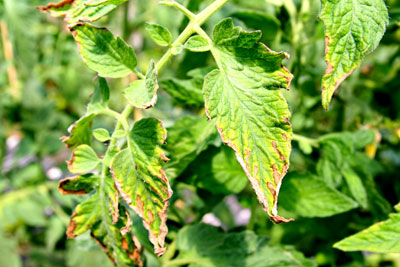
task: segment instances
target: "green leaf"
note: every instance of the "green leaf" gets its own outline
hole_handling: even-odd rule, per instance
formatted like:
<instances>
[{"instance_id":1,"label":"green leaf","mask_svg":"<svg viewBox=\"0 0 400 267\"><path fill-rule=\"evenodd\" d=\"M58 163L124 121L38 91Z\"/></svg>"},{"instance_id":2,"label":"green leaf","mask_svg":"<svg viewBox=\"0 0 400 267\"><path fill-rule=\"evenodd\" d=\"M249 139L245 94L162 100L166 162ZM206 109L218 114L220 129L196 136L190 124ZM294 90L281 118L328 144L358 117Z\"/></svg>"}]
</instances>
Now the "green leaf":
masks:
<instances>
[{"instance_id":1,"label":"green leaf","mask_svg":"<svg viewBox=\"0 0 400 267\"><path fill-rule=\"evenodd\" d=\"M352 195L357 202L359 203L362 208L367 209L368 207L368 198L366 189L363 184L361 179L355 171L350 167L349 167L347 163L342 170L343 175Z\"/></svg>"},{"instance_id":2,"label":"green leaf","mask_svg":"<svg viewBox=\"0 0 400 267\"><path fill-rule=\"evenodd\" d=\"M227 233L219 232L217 228L208 225L198 224L191 226L186 226L179 231L176 241L176 247L180 252L177 261L181 262L184 260L191 267L195 267L228 266L232 267L236 266L240 267L249 266L253 267L280 266L317 266L312 261L305 258L301 253L297 252L293 249L286 250L278 247L272 247L267 245L267 238L257 235L250 231L246 231L237 233Z\"/></svg>"},{"instance_id":3,"label":"green leaf","mask_svg":"<svg viewBox=\"0 0 400 267\"><path fill-rule=\"evenodd\" d=\"M88 230L97 222L101 219L102 215L101 205L98 204L102 201L98 193L92 195L87 199L76 207L74 213L72 214L70 222L67 229L67 238L73 238L77 236L82 234Z\"/></svg>"},{"instance_id":4,"label":"green leaf","mask_svg":"<svg viewBox=\"0 0 400 267\"><path fill-rule=\"evenodd\" d=\"M156 104L157 98L157 91L159 87L158 83L157 78L154 61L152 60L144 80L137 80L132 83L129 88L125 89L123 93L125 97L129 102L132 105L137 108L146 109L152 107Z\"/></svg>"},{"instance_id":5,"label":"green leaf","mask_svg":"<svg viewBox=\"0 0 400 267\"><path fill-rule=\"evenodd\" d=\"M158 45L163 46L167 46L171 44L172 38L171 34L168 29L160 25L151 23L146 23L146 29L150 36Z\"/></svg>"},{"instance_id":6,"label":"green leaf","mask_svg":"<svg viewBox=\"0 0 400 267\"><path fill-rule=\"evenodd\" d=\"M400 250L400 214L391 214L388 220L375 224L364 230L358 233L348 237L334 244L335 248L345 251L363 251L379 253L398 253Z\"/></svg>"},{"instance_id":7,"label":"green leaf","mask_svg":"<svg viewBox=\"0 0 400 267\"><path fill-rule=\"evenodd\" d=\"M66 178L60 181L59 184L58 190L63 194L70 194L81 195L86 194L91 192L99 182L99 177L95 175L91 174L84 174L86 175L82 175Z\"/></svg>"},{"instance_id":8,"label":"green leaf","mask_svg":"<svg viewBox=\"0 0 400 267\"><path fill-rule=\"evenodd\" d=\"M80 145L85 144L89 144L91 143L92 131L92 125L93 119L95 116L95 114L89 114L82 117L77 121L69 127L68 132L71 134L68 136L61 137L61 141L62 141L66 144L68 148L73 149Z\"/></svg>"},{"instance_id":9,"label":"green leaf","mask_svg":"<svg viewBox=\"0 0 400 267\"><path fill-rule=\"evenodd\" d=\"M178 177L195 158L211 144L216 144L217 140L218 134L213 124L202 118L187 116L178 120L177 120L171 128L168 128L168 135L166 148L170 161L166 164L165 168L168 178L172 180Z\"/></svg>"},{"instance_id":10,"label":"green leaf","mask_svg":"<svg viewBox=\"0 0 400 267\"><path fill-rule=\"evenodd\" d=\"M287 54L274 52L258 41L261 36L261 31L245 32L238 27L234 27L231 19L225 19L215 26L213 34L213 42L212 53L219 67L206 76L203 90L207 114L210 119L216 119L216 124L223 141L235 150L237 158L245 171L255 191L260 202L272 220L277 223L289 221L277 215L277 207L278 195L282 180L288 168L291 149L292 130L289 121L290 114L288 105L281 90L289 87L292 76L286 68L282 67L282 60L287 58Z\"/></svg>"},{"instance_id":11,"label":"green leaf","mask_svg":"<svg viewBox=\"0 0 400 267\"><path fill-rule=\"evenodd\" d=\"M236 18L244 22L246 26L253 29L257 29L261 30L263 34L262 39L268 41L273 41L276 37L279 31L281 25L280 21L276 18L272 16L262 12L244 10L246 11L238 11L230 15L234 18Z\"/></svg>"},{"instance_id":12,"label":"green leaf","mask_svg":"<svg viewBox=\"0 0 400 267\"><path fill-rule=\"evenodd\" d=\"M111 214L113 224L115 224L118 222L119 214L119 194L116 188L112 177L105 177L105 182L104 191L106 195L108 198L107 200L108 208Z\"/></svg>"},{"instance_id":13,"label":"green leaf","mask_svg":"<svg viewBox=\"0 0 400 267\"><path fill-rule=\"evenodd\" d=\"M50 12L51 15L57 17L61 16L65 16L65 18L69 23L84 22L92 22L96 21L113 11L119 5L127 1L128 0L73 0L65 0L55 4L51 3L46 6L39 7L38 9L43 12Z\"/></svg>"},{"instance_id":14,"label":"green leaf","mask_svg":"<svg viewBox=\"0 0 400 267\"><path fill-rule=\"evenodd\" d=\"M111 32L104 28L97 28L88 24L77 24L70 28L73 35L79 46L79 50L83 59L88 66L88 67L97 72L98 72L99 76L105 77L116 78L123 77L135 71L137 61L135 53L132 47L128 46L120 37L115 38Z\"/></svg>"},{"instance_id":15,"label":"green leaf","mask_svg":"<svg viewBox=\"0 0 400 267\"><path fill-rule=\"evenodd\" d=\"M101 142L105 142L109 140L110 140L110 135L108 131L106 129L102 128L98 128L93 131L93 135L97 140Z\"/></svg>"},{"instance_id":16,"label":"green leaf","mask_svg":"<svg viewBox=\"0 0 400 267\"><path fill-rule=\"evenodd\" d=\"M185 43L184 47L186 49L193 52L203 52L211 50L209 49L211 48L209 42L208 44L208 40L201 36L197 35L192 37Z\"/></svg>"},{"instance_id":17,"label":"green leaf","mask_svg":"<svg viewBox=\"0 0 400 267\"><path fill-rule=\"evenodd\" d=\"M80 145L80 146L76 148L73 152L71 160L68 163L68 168L70 172L75 174L80 173L86 173L96 168L100 161L95 152L90 146L86 145Z\"/></svg>"},{"instance_id":18,"label":"green leaf","mask_svg":"<svg viewBox=\"0 0 400 267\"><path fill-rule=\"evenodd\" d=\"M5 255L4 256L0 258L0 266L17 267L21 267L23 266L22 261L19 254L18 253L18 244L17 240L6 238L2 232L0 232L0 251L1 255Z\"/></svg>"},{"instance_id":19,"label":"green leaf","mask_svg":"<svg viewBox=\"0 0 400 267\"><path fill-rule=\"evenodd\" d=\"M143 220L144 225L149 232L149 239L153 243L156 255L161 255L165 252L164 241L168 230L166 225L168 202L172 194L168 180L162 168L163 161L167 160L160 146L165 143L166 131L159 120L151 119L143 119L135 123L129 135L128 147L117 154L114 158L111 165L114 181L122 197L125 201Z\"/></svg>"},{"instance_id":20,"label":"green leaf","mask_svg":"<svg viewBox=\"0 0 400 267\"><path fill-rule=\"evenodd\" d=\"M325 59L327 63L327 69L322 81L322 103L325 109L328 109L332 97L335 91L339 86L355 69L359 67L365 55L374 50L378 45L385 31L386 26L388 23L388 12L384 0L361 0L357 1L343 0L338 0L332 1L322 0L322 11L320 17L324 25L326 44Z\"/></svg>"},{"instance_id":21,"label":"green leaf","mask_svg":"<svg viewBox=\"0 0 400 267\"><path fill-rule=\"evenodd\" d=\"M327 217L348 211L357 207L359 205L348 197L335 189L329 186L323 181L312 175L306 174L297 174L290 175L285 182L281 190L280 199L280 205L287 210L293 212L302 217Z\"/></svg>"},{"instance_id":22,"label":"green leaf","mask_svg":"<svg viewBox=\"0 0 400 267\"><path fill-rule=\"evenodd\" d=\"M172 79L168 79L160 81L160 87L164 90L176 100L177 104L181 105L185 105L199 107L204 105L202 90L203 80L195 79L181 80L183 79L170 78Z\"/></svg>"},{"instance_id":23,"label":"green leaf","mask_svg":"<svg viewBox=\"0 0 400 267\"><path fill-rule=\"evenodd\" d=\"M126 132L123 130L119 130L115 131L112 135L112 137L118 138L122 138L126 136Z\"/></svg>"},{"instance_id":24,"label":"green leaf","mask_svg":"<svg viewBox=\"0 0 400 267\"><path fill-rule=\"evenodd\" d=\"M98 77L98 82L96 85L94 93L89 104L88 103L87 112L88 114L95 113L99 111L105 110L108 108L108 104L110 96L110 90L108 86L107 82L104 78L100 77Z\"/></svg>"},{"instance_id":25,"label":"green leaf","mask_svg":"<svg viewBox=\"0 0 400 267\"><path fill-rule=\"evenodd\" d=\"M191 184L195 185L197 188L201 188L216 194L222 194L227 195L240 193L245 188L248 183L248 179L240 165L237 161L233 150L225 146L219 147L221 148L211 147L203 152L191 163L187 169L188 173L184 172L186 177L186 174L190 175Z\"/></svg>"}]
</instances>

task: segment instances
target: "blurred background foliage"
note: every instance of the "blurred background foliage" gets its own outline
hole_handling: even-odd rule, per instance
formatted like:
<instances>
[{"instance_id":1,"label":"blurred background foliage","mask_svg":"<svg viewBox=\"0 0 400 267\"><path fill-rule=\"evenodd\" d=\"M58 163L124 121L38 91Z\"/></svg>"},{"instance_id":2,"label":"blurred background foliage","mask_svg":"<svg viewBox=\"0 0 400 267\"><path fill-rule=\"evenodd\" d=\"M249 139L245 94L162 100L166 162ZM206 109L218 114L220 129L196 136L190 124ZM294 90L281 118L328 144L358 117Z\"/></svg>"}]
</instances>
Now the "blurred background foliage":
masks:
<instances>
[{"instance_id":1,"label":"blurred background foliage","mask_svg":"<svg viewBox=\"0 0 400 267\"><path fill-rule=\"evenodd\" d=\"M293 262L278 261L281 249L301 251L310 261L292 252L298 266L400 266L400 256L395 254L345 253L333 248L333 243L386 218L400 198L400 0L387 0L391 20L380 46L368 56L360 68L340 87L329 112L324 111L320 103L320 81L326 66L324 59L324 36L322 24L317 19L321 3L316 0L232 0L203 26L208 33L221 18L230 16L245 29L259 29L263 31L262 41L275 51L287 51L292 57L284 63L295 76L290 91L285 93L293 115L291 119L295 134L308 137L294 140L290 171L281 189L280 210L281 214L296 218L296 222L273 226L259 204L231 150L223 146L216 135L201 136L206 127L200 94L204 75L214 63L207 52L199 55L184 51L165 68L160 76L162 90L155 109L135 112L135 119L152 116L161 119L170 132L166 149L170 158L176 157L175 165L167 168L174 190L168 222L170 231L167 237L170 249L160 260L152 255L152 248L144 243L147 266L186 265L193 258L208 259L207 264L225 266L207 250L207 238L223 240L218 244L210 243L214 250L223 252L232 241L236 244L229 252L231 258L223 262L244 266L245 259L254 266L263 266L268 257L273 266L292 266ZM74 206L81 201L79 196L62 196L57 189L58 180L69 175L65 162L70 155L59 139L71 124L83 114L95 85L95 74L86 67L78 54L75 43L64 22L40 13L35 7L50 2L43 0L0 0L0 193L0 266L109 266L107 258L87 234L71 241L65 238L65 229ZM159 59L166 49L155 45L144 28L146 22L155 22L168 28L176 38L188 21L175 10L160 6L156 0L131 0L96 24L106 26L134 47L138 57L140 69L145 70L150 59ZM129 84L129 77L110 81L112 109L121 110L124 102L121 92ZM196 12L209 4L212 0L181 0L189 9ZM101 117L95 120L93 128L113 129L113 121ZM263 241L277 248L275 252L261 250ZM208 223L222 228L226 233L198 223ZM105 147L99 142L96 147L100 150Z\"/></svg>"}]
</instances>

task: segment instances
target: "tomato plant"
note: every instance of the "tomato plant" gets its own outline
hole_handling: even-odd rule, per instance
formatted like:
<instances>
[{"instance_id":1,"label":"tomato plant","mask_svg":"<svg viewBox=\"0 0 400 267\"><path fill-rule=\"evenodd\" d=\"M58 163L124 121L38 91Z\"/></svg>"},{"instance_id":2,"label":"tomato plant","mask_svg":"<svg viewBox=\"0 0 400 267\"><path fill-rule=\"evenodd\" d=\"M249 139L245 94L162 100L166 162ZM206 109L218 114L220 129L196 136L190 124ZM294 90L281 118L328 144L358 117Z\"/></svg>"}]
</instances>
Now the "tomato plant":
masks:
<instances>
[{"instance_id":1,"label":"tomato plant","mask_svg":"<svg viewBox=\"0 0 400 267\"><path fill-rule=\"evenodd\" d=\"M389 111L380 101L390 94L380 87L397 88L399 68L399 47L398 1L392 1L388 8L383 0L288 1L194 0L187 1L65 0L38 6L38 10L51 16L64 18L60 28L70 31L70 37L62 32L56 46L74 42L82 60L91 73L82 66L76 67L86 75L65 76L62 69L55 73L40 72L47 88L64 86L71 81L76 89L96 83L85 110L73 92L58 109L60 118L70 110L81 115L68 129L68 135L60 139L72 152L67 165L69 175L59 182L58 191L77 202L65 230L68 239L91 237L115 266L306 266L342 264L339 251L364 251L382 253L400 252L398 241L398 181L386 197L382 189L386 184L377 185L375 177L396 175L399 139L399 93L393 99ZM20 80L29 83L28 74L18 79L14 74L25 66L11 63L6 70L10 89L4 110L10 114L29 112L29 93L21 92ZM44 186L51 208L57 213L55 227L62 230L66 223L65 211L75 205L58 206L49 186ZM22 133L30 133L35 155L48 156L39 146L47 142L37 128L24 127ZM370 264L374 259L348 253L344 263ZM59 64L73 70L77 60L60 54ZM21 11L8 0L3 3L6 16ZM42 125L40 114L57 113L51 109L40 112L40 107L33 107L38 113L36 127ZM12 57L3 28L4 58ZM16 51L25 51L24 42L15 40ZM45 129L59 129L58 118ZM391 63L388 75L380 56ZM324 246L320 249L303 247L317 245L320 241ZM4 136L2 157L7 154ZM52 224L43 219L42 225L51 228ZM225 233L207 224L223 227ZM23 125L33 119L22 117ZM13 125L5 115L3 121ZM51 243L54 249L59 237ZM40 56L45 58L46 50Z\"/></svg>"}]
</instances>

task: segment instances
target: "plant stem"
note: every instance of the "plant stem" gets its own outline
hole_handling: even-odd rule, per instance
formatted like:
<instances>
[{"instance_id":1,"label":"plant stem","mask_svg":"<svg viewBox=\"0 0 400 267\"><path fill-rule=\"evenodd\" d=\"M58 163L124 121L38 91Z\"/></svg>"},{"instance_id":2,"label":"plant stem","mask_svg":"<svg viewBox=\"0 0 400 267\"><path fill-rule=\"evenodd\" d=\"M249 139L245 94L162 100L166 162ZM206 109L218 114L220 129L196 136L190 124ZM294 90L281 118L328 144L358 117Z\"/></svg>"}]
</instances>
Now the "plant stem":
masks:
<instances>
[{"instance_id":1,"label":"plant stem","mask_svg":"<svg viewBox=\"0 0 400 267\"><path fill-rule=\"evenodd\" d=\"M168 50L156 65L155 69L158 73L161 70L173 55L172 51L173 47L176 47L183 44L201 25L205 23L205 21L217 11L225 5L229 0L216 0L209 6L197 15L192 18L187 26L184 30L174 42Z\"/></svg>"},{"instance_id":2,"label":"plant stem","mask_svg":"<svg viewBox=\"0 0 400 267\"><path fill-rule=\"evenodd\" d=\"M194 19L196 15L194 14L184 6L177 2L173 1L170 1L166 0L168 1L161 1L160 4L177 8L179 10L190 20Z\"/></svg>"}]
</instances>

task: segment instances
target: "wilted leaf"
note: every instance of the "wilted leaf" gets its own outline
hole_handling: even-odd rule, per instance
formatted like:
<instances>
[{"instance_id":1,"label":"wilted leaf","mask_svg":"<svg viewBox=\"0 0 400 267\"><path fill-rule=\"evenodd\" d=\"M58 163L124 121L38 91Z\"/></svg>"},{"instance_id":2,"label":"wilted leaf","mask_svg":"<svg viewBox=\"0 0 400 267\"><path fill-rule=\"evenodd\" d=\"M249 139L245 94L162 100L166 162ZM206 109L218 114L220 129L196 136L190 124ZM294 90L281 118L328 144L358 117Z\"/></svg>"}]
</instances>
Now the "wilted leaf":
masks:
<instances>
[{"instance_id":1,"label":"wilted leaf","mask_svg":"<svg viewBox=\"0 0 400 267\"><path fill-rule=\"evenodd\" d=\"M79 46L79 50L84 61L94 71L98 72L99 76L105 77L116 78L127 76L129 74L135 72L135 68L137 64L137 60L133 48L127 45L122 39L114 37L113 34L104 28L97 28L88 24L77 24L70 28L73 35Z\"/></svg>"},{"instance_id":2,"label":"wilted leaf","mask_svg":"<svg viewBox=\"0 0 400 267\"><path fill-rule=\"evenodd\" d=\"M355 69L359 67L366 54L374 50L378 45L385 31L388 20L388 12L384 0L362 0L358 1L346 0L337 0L333 1L323 0L320 18L324 24L326 44L325 59L327 63L327 69L322 81L322 103L325 109L328 109L332 97L335 91L338 87Z\"/></svg>"},{"instance_id":3,"label":"wilted leaf","mask_svg":"<svg viewBox=\"0 0 400 267\"><path fill-rule=\"evenodd\" d=\"M92 174L84 174L86 175L82 175L66 178L60 181L59 184L58 190L63 194L70 194L81 195L86 194L91 192L99 182L100 177L97 176Z\"/></svg>"},{"instance_id":4,"label":"wilted leaf","mask_svg":"<svg viewBox=\"0 0 400 267\"><path fill-rule=\"evenodd\" d=\"M203 91L205 99L207 116L211 119L216 119L216 124L223 141L235 150L237 158L245 171L257 195L265 210L273 221L277 223L289 221L277 215L277 207L278 195L282 180L289 166L289 157L291 150L291 144L292 130L289 121L290 114L288 105L280 89L288 89L292 76L288 70L281 65L283 59L287 58L287 54L273 52L263 44L258 42L261 36L261 31L245 32L238 27L234 27L231 19L225 19L214 27L212 53L220 69L214 70L206 76Z\"/></svg>"},{"instance_id":5,"label":"wilted leaf","mask_svg":"<svg viewBox=\"0 0 400 267\"><path fill-rule=\"evenodd\" d=\"M128 147L117 154L112 161L112 171L115 183L124 200L143 220L144 225L149 231L149 239L153 243L156 254L161 255L165 252L164 241L168 230L166 225L168 202L172 194L168 180L162 168L163 161L168 159L164 155L160 146L165 143L166 131L159 120L151 119L143 119L135 123L135 124L129 135Z\"/></svg>"}]
</instances>

